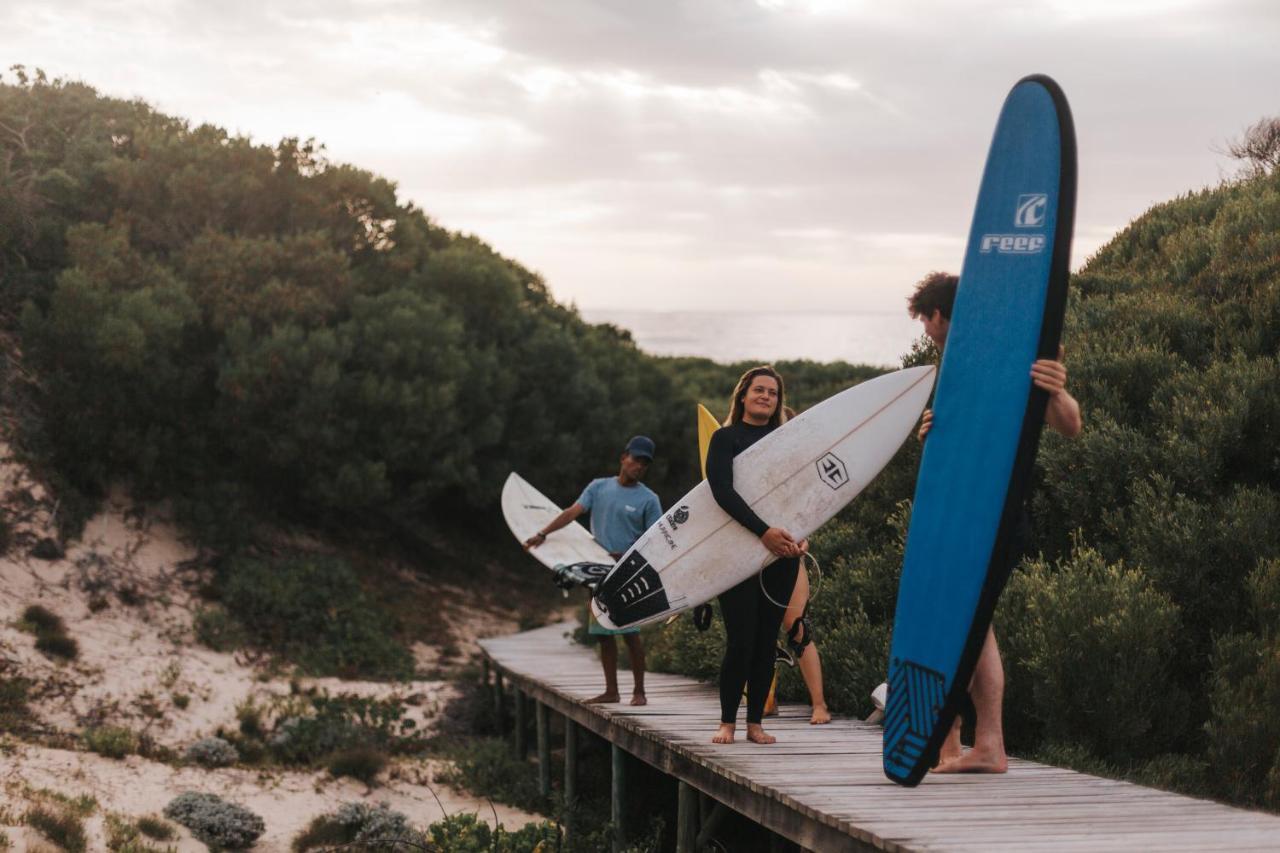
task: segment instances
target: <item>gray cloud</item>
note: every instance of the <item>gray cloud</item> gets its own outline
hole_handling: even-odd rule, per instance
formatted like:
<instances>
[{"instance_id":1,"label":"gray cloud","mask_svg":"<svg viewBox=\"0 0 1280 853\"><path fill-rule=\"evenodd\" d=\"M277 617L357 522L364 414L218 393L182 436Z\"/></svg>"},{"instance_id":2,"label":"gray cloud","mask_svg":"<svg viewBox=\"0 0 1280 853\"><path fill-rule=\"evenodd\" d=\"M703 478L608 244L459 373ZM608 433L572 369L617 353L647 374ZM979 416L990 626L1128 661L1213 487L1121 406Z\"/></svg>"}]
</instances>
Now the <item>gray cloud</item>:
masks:
<instances>
[{"instance_id":1,"label":"gray cloud","mask_svg":"<svg viewBox=\"0 0 1280 853\"><path fill-rule=\"evenodd\" d=\"M898 308L902 289L928 268L957 267L987 144L1004 93L1022 74L1043 70L1059 79L1072 101L1080 140L1081 180L1076 257L1081 259L1148 205L1218 179L1227 163L1211 149L1261 115L1277 112L1273 52L1280 39L1280 15L1269 2L1115 2L815 4L808 0L651 2L564 0L555 3L389 0L382 2L113 2L17 0L0 11L0 56L84 79L113 94L140 95L168 111L215 122L269 141L283 135L317 135L333 155L386 175L444 225L474 231L547 275L553 291L586 304L624 304L637 289L668 290L672 300L714 305L729 281L769 301L769 287L781 281L819 307L858 304Z\"/></svg>"}]
</instances>

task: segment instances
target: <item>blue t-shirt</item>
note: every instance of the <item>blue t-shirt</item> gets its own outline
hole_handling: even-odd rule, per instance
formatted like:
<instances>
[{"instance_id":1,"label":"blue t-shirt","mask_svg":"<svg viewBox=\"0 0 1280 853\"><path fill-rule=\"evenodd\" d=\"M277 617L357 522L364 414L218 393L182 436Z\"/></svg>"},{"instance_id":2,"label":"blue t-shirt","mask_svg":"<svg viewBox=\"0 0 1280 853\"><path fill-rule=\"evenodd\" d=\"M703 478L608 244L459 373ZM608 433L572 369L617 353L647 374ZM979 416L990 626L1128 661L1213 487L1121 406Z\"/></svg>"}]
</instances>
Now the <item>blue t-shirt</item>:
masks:
<instances>
[{"instance_id":1,"label":"blue t-shirt","mask_svg":"<svg viewBox=\"0 0 1280 853\"><path fill-rule=\"evenodd\" d=\"M585 489L576 502L590 511L590 527L593 537L611 554L620 554L628 550L640 535L659 519L661 512L659 501L655 493L644 484L623 487L616 477L596 478Z\"/></svg>"}]
</instances>

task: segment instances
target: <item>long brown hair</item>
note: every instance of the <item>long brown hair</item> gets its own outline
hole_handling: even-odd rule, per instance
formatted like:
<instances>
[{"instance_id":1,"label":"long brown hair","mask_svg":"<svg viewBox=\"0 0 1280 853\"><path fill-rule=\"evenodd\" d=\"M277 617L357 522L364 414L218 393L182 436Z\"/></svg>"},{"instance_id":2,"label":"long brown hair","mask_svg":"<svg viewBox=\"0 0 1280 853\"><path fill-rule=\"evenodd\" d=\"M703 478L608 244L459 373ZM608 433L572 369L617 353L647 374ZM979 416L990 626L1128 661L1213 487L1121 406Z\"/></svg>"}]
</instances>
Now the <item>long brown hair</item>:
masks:
<instances>
[{"instance_id":1,"label":"long brown hair","mask_svg":"<svg viewBox=\"0 0 1280 853\"><path fill-rule=\"evenodd\" d=\"M785 406L785 386L781 375L770 365L762 365L747 370L738 381L731 399L730 415L725 425L740 422L743 418L745 406L745 396L756 376L766 375L774 379L778 387L778 395L777 404L768 422L770 426L779 426L786 421Z\"/></svg>"}]
</instances>

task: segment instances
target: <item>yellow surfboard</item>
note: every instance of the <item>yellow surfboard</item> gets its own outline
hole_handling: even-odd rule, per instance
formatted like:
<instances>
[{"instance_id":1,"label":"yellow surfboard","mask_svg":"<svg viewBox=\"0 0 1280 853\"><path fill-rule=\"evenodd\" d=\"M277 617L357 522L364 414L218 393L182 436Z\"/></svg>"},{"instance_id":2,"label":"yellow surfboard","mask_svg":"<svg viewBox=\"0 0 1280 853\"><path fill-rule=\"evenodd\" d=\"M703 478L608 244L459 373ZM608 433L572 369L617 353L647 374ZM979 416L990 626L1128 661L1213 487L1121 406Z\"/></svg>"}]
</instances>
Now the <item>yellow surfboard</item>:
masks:
<instances>
[{"instance_id":1,"label":"yellow surfboard","mask_svg":"<svg viewBox=\"0 0 1280 853\"><path fill-rule=\"evenodd\" d=\"M698 434L700 461L703 478L706 479L706 459L710 441L712 434L722 426L706 407L699 403L697 407L698 413Z\"/></svg>"}]
</instances>

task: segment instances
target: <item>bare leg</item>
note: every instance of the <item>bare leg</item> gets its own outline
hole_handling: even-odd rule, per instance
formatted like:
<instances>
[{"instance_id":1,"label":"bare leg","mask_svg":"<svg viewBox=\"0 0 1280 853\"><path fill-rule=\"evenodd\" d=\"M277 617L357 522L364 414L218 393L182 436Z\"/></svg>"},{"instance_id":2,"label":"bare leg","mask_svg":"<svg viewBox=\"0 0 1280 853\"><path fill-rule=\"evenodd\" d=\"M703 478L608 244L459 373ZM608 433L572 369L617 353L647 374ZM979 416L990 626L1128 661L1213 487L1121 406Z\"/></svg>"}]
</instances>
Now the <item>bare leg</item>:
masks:
<instances>
[{"instance_id":1,"label":"bare leg","mask_svg":"<svg viewBox=\"0 0 1280 853\"><path fill-rule=\"evenodd\" d=\"M767 745L775 743L777 738L766 733L761 724L748 723L746 736L748 740L754 743Z\"/></svg>"},{"instance_id":2,"label":"bare leg","mask_svg":"<svg viewBox=\"0 0 1280 853\"><path fill-rule=\"evenodd\" d=\"M937 772L1003 773L1007 771L1008 763L1003 741L1002 716L1002 704L1004 684L1004 673L994 632L990 628L971 683L970 692L974 701L977 717L974 749L955 760L939 765Z\"/></svg>"},{"instance_id":3,"label":"bare leg","mask_svg":"<svg viewBox=\"0 0 1280 853\"><path fill-rule=\"evenodd\" d=\"M736 726L731 723L721 723L712 739L712 743L723 744L729 744L734 742Z\"/></svg>"},{"instance_id":4,"label":"bare leg","mask_svg":"<svg viewBox=\"0 0 1280 853\"><path fill-rule=\"evenodd\" d=\"M587 704L615 703L619 701L619 693L617 681L617 663L618 653L616 641L613 636L604 635L599 637L600 649L600 656L606 684L605 692L588 700Z\"/></svg>"},{"instance_id":5,"label":"bare leg","mask_svg":"<svg viewBox=\"0 0 1280 853\"><path fill-rule=\"evenodd\" d=\"M812 709L810 724L816 725L829 723L831 718L825 702L820 659L815 645L811 643L805 647L798 661L802 677L809 693ZM792 625L803 616L809 597L809 587L808 578L802 563L791 598L783 618L783 629L788 632ZM802 635L796 639L803 639Z\"/></svg>"},{"instance_id":6,"label":"bare leg","mask_svg":"<svg viewBox=\"0 0 1280 853\"><path fill-rule=\"evenodd\" d=\"M961 757L963 753L961 739L961 719L957 716L947 737L940 749L938 763L934 769Z\"/></svg>"},{"instance_id":7,"label":"bare leg","mask_svg":"<svg viewBox=\"0 0 1280 853\"><path fill-rule=\"evenodd\" d=\"M644 686L645 664L644 648L639 634L626 634L624 638L627 646L631 663L634 683L633 694L630 704L634 706L641 706L647 704Z\"/></svg>"},{"instance_id":8,"label":"bare leg","mask_svg":"<svg viewBox=\"0 0 1280 853\"><path fill-rule=\"evenodd\" d=\"M810 643L803 652L798 663L802 677L809 692L812 709L810 723L814 725L828 724L831 720L830 713L825 702L821 665L818 651L815 644Z\"/></svg>"}]
</instances>

